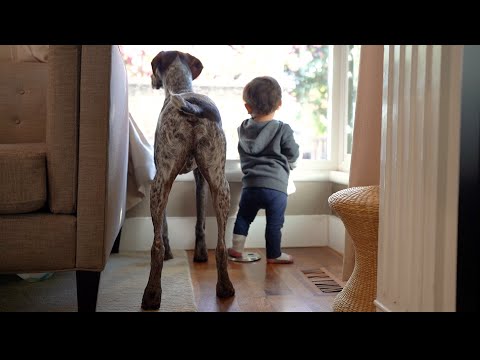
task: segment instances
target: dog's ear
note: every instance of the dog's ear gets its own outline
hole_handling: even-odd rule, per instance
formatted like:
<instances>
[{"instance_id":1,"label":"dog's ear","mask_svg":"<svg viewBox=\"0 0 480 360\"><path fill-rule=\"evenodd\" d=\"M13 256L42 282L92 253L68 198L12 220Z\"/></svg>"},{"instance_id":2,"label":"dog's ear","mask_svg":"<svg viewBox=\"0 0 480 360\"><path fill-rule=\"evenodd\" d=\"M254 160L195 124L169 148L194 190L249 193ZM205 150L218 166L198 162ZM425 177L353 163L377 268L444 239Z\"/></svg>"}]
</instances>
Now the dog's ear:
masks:
<instances>
[{"instance_id":1,"label":"dog's ear","mask_svg":"<svg viewBox=\"0 0 480 360\"><path fill-rule=\"evenodd\" d=\"M157 54L151 63L152 69L152 74L151 78L152 84L152 88L159 89L163 87L163 83L162 80L161 75L168 67L174 60L178 54L176 51L162 51Z\"/></svg>"},{"instance_id":2,"label":"dog's ear","mask_svg":"<svg viewBox=\"0 0 480 360\"><path fill-rule=\"evenodd\" d=\"M151 63L152 69L153 74L156 74L156 70L157 70L161 73L163 73L173 61L174 61L178 54L176 51L161 51L161 52L157 54Z\"/></svg>"},{"instance_id":3,"label":"dog's ear","mask_svg":"<svg viewBox=\"0 0 480 360\"><path fill-rule=\"evenodd\" d=\"M203 69L203 66L200 60L193 56L188 53L183 53L183 58L184 62L188 65L191 71L192 75L192 80L196 79L199 76Z\"/></svg>"}]
</instances>

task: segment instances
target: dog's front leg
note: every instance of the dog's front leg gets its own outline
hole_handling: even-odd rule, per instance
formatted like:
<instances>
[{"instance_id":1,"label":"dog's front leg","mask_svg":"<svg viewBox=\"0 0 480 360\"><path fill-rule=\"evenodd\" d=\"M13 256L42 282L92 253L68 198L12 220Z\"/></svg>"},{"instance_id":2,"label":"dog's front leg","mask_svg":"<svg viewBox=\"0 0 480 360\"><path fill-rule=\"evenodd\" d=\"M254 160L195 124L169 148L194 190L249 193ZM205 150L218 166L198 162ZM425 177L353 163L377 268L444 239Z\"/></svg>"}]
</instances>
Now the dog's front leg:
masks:
<instances>
[{"instance_id":1,"label":"dog's front leg","mask_svg":"<svg viewBox=\"0 0 480 360\"><path fill-rule=\"evenodd\" d=\"M207 194L207 183L205 179L198 168L194 169L194 174L196 186L196 199L197 219L195 231L195 239L194 262L204 262L208 261L208 254L206 246L205 235L206 202Z\"/></svg>"}]
</instances>

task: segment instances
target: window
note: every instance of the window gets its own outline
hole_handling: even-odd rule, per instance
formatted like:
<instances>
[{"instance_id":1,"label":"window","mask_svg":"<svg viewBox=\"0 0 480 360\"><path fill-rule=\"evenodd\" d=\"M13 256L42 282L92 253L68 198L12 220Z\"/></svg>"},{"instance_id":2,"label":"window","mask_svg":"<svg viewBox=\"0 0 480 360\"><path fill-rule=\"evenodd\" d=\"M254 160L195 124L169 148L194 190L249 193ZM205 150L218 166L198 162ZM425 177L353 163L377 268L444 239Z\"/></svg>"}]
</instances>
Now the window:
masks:
<instances>
[{"instance_id":1,"label":"window","mask_svg":"<svg viewBox=\"0 0 480 360\"><path fill-rule=\"evenodd\" d=\"M337 97L337 101L336 106L339 110L336 120L339 125L339 131L338 152L339 156L338 161L338 169L342 171L349 171L353 142L353 131L355 116L355 109L357 92L358 76L360 56L360 45L337 46L337 57L339 60L337 66L339 69L337 79L338 89L340 93Z\"/></svg>"},{"instance_id":2,"label":"window","mask_svg":"<svg viewBox=\"0 0 480 360\"><path fill-rule=\"evenodd\" d=\"M132 115L148 139L153 143L157 120L163 103L164 91L151 89L151 60L160 51L173 49L189 53L197 57L204 66L202 73L193 83L194 90L210 96L218 106L227 140L227 159L234 161L239 159L237 147L238 143L237 129L241 122L249 117L243 105L242 94L243 87L256 76L269 75L275 77L283 88L282 105L275 117L289 124L295 132L295 137L300 146L302 162L308 168L337 170L341 162L345 160L351 145L358 64L359 46L346 45L169 45L124 45L120 47L126 64L129 79L129 109Z\"/></svg>"}]
</instances>

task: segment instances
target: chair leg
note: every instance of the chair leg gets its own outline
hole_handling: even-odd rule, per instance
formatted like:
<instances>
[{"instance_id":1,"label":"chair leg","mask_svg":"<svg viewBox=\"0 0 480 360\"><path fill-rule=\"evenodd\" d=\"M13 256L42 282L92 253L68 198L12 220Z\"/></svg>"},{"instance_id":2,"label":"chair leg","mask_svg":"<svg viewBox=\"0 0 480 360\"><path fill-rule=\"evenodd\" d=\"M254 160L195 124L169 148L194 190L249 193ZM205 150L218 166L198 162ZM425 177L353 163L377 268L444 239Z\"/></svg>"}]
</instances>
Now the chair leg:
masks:
<instances>
[{"instance_id":1,"label":"chair leg","mask_svg":"<svg viewBox=\"0 0 480 360\"><path fill-rule=\"evenodd\" d=\"M77 295L78 312L95 312L96 308L98 292L101 271L85 271L77 270L76 273Z\"/></svg>"},{"instance_id":2,"label":"chair leg","mask_svg":"<svg viewBox=\"0 0 480 360\"><path fill-rule=\"evenodd\" d=\"M119 253L120 240L123 227L121 228L120 228L119 232L113 245L111 252L111 254L115 254Z\"/></svg>"}]
</instances>

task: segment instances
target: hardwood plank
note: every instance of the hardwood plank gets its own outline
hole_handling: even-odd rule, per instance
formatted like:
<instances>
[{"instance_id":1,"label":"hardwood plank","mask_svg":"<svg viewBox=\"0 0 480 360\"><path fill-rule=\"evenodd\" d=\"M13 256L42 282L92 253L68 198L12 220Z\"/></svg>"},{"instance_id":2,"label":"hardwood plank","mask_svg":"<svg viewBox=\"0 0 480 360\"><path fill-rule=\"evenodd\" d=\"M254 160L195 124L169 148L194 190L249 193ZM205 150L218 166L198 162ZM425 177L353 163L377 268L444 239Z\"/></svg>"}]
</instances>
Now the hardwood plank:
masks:
<instances>
[{"instance_id":1,"label":"hardwood plank","mask_svg":"<svg viewBox=\"0 0 480 360\"><path fill-rule=\"evenodd\" d=\"M335 298L336 294L334 295L321 296L309 297L305 297L304 300L305 302L308 306L313 312L333 312L332 305L333 301Z\"/></svg>"},{"instance_id":2,"label":"hardwood plank","mask_svg":"<svg viewBox=\"0 0 480 360\"><path fill-rule=\"evenodd\" d=\"M293 295L281 295L279 296L276 295L267 297L269 301L273 307L275 312L312 312L311 308L306 304L304 300L297 296Z\"/></svg>"},{"instance_id":3,"label":"hardwood plank","mask_svg":"<svg viewBox=\"0 0 480 360\"><path fill-rule=\"evenodd\" d=\"M275 312L275 308L272 305L267 297L259 297L255 298L248 299L250 300L249 301L243 302L240 306L241 311L246 312Z\"/></svg>"},{"instance_id":4,"label":"hardwood plank","mask_svg":"<svg viewBox=\"0 0 480 360\"><path fill-rule=\"evenodd\" d=\"M314 248L289 248L285 250L295 258L295 263L286 265L274 265L266 263L265 249L248 249L251 251L261 253L262 260L252 263L237 263L229 261L229 275L236 291L235 297L228 299L217 299L215 290L217 279L217 274L215 260L215 250L209 250L209 261L205 263L193 263L193 251L188 251L190 268L197 307L199 312L280 312L284 311L295 312L327 312L332 311L331 306L333 300L338 293L328 294L323 293L303 274L301 270L324 268L331 277L338 281L341 275L343 261L341 255L326 247L316 247Z\"/></svg>"}]
</instances>

